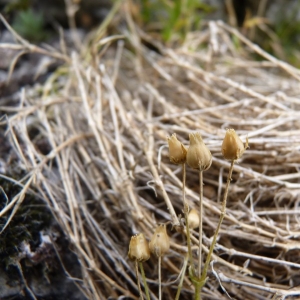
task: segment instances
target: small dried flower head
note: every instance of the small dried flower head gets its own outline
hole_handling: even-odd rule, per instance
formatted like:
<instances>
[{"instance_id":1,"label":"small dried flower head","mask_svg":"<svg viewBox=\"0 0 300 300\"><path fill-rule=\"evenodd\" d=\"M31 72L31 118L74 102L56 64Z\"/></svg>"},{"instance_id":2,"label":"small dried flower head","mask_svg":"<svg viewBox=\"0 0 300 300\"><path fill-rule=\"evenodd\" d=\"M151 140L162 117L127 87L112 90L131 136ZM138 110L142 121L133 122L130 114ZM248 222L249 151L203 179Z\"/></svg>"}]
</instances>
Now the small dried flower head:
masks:
<instances>
[{"instance_id":1,"label":"small dried flower head","mask_svg":"<svg viewBox=\"0 0 300 300\"><path fill-rule=\"evenodd\" d=\"M227 129L225 137L222 144L222 153L225 159L230 160L230 161L239 159L242 155L248 146L248 139L247 137L245 147L241 140L236 133L234 129Z\"/></svg>"},{"instance_id":2,"label":"small dried flower head","mask_svg":"<svg viewBox=\"0 0 300 300\"><path fill-rule=\"evenodd\" d=\"M158 257L160 257L162 256L169 250L170 246L170 240L168 235L167 234L166 230L166 226L167 225L163 224L159 226L158 226L155 231L150 241L149 246L151 253L152 253Z\"/></svg>"},{"instance_id":3,"label":"small dried flower head","mask_svg":"<svg viewBox=\"0 0 300 300\"><path fill-rule=\"evenodd\" d=\"M200 218L198 213L197 210L193 209L191 209L188 215L188 222L189 228L194 229L198 227L199 227L200 222Z\"/></svg>"},{"instance_id":4,"label":"small dried flower head","mask_svg":"<svg viewBox=\"0 0 300 300\"><path fill-rule=\"evenodd\" d=\"M193 133L189 135L190 142L190 146L187 152L187 163L191 168L198 169L201 171L204 171L210 168L212 161L212 156L210 151L205 144L202 139L201 135L197 132L198 133Z\"/></svg>"},{"instance_id":5,"label":"small dried flower head","mask_svg":"<svg viewBox=\"0 0 300 300\"><path fill-rule=\"evenodd\" d=\"M175 164L182 164L186 162L186 158L187 150L185 146L180 142L178 140L175 133L170 137L169 136L167 137L169 148L169 157L171 162Z\"/></svg>"},{"instance_id":6,"label":"small dried flower head","mask_svg":"<svg viewBox=\"0 0 300 300\"><path fill-rule=\"evenodd\" d=\"M148 243L143 233L139 233L131 237L130 243L129 246L128 257L132 260L136 260L140 262L142 262L147 261L150 257L150 252Z\"/></svg>"}]
</instances>

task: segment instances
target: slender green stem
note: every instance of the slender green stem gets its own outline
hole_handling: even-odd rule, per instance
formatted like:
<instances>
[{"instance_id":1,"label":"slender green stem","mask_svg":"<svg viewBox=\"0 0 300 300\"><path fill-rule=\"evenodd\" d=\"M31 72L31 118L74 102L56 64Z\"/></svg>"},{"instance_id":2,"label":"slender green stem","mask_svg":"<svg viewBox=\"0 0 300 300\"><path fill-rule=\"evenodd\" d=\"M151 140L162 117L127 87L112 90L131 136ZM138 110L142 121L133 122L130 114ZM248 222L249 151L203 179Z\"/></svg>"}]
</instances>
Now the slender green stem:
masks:
<instances>
[{"instance_id":1,"label":"slender green stem","mask_svg":"<svg viewBox=\"0 0 300 300\"><path fill-rule=\"evenodd\" d=\"M189 259L189 255L187 254L184 259L184 263L182 268L180 278L180 282L179 282L177 291L176 295L175 300L179 300L180 295L183 284L183 279L184 281L187 265Z\"/></svg>"},{"instance_id":2,"label":"slender green stem","mask_svg":"<svg viewBox=\"0 0 300 300\"><path fill-rule=\"evenodd\" d=\"M146 295L147 300L150 300L150 297L148 285L146 280L145 271L144 273L143 263L141 262L139 262L140 271L142 276L143 281Z\"/></svg>"},{"instance_id":3,"label":"slender green stem","mask_svg":"<svg viewBox=\"0 0 300 300\"><path fill-rule=\"evenodd\" d=\"M185 194L186 180L186 165L184 162L183 167L183 188L182 186L183 192L183 198L184 210L184 214L186 226L187 245L188 247L188 255L190 263L190 265L192 269L193 275L195 275L195 270L192 252L191 245L190 231L188 221L189 206L186 200Z\"/></svg>"},{"instance_id":4,"label":"slender green stem","mask_svg":"<svg viewBox=\"0 0 300 300\"><path fill-rule=\"evenodd\" d=\"M201 288L199 284L196 284L195 287L195 298L193 299L197 300L201 300Z\"/></svg>"},{"instance_id":5,"label":"slender green stem","mask_svg":"<svg viewBox=\"0 0 300 300\"><path fill-rule=\"evenodd\" d=\"M139 261L135 260L135 267L137 282L139 292L140 296L140 299L143 300L144 298L143 299L143 294L141 289L140 282L138 267L138 262Z\"/></svg>"},{"instance_id":6,"label":"slender green stem","mask_svg":"<svg viewBox=\"0 0 300 300\"><path fill-rule=\"evenodd\" d=\"M202 257L202 245L203 227L203 172L204 171L200 170L199 175L199 183L200 187L199 198L200 203L199 204L199 218L200 222L199 227L199 244L198 263L198 278L201 278Z\"/></svg>"},{"instance_id":7,"label":"slender green stem","mask_svg":"<svg viewBox=\"0 0 300 300\"><path fill-rule=\"evenodd\" d=\"M206 277L209 265L211 258L217 239L221 226L223 220L226 213L226 206L229 188L231 180L234 164L234 160L232 160L231 163L229 170L229 172L225 189L222 205L220 218L218 223L216 231L214 235L213 240L208 253L205 263L201 280L202 281L204 282L206 279Z\"/></svg>"},{"instance_id":8,"label":"slender green stem","mask_svg":"<svg viewBox=\"0 0 300 300\"><path fill-rule=\"evenodd\" d=\"M159 300L162 300L162 295L161 280L161 256L159 256L158 259L158 272L159 288Z\"/></svg>"}]
</instances>

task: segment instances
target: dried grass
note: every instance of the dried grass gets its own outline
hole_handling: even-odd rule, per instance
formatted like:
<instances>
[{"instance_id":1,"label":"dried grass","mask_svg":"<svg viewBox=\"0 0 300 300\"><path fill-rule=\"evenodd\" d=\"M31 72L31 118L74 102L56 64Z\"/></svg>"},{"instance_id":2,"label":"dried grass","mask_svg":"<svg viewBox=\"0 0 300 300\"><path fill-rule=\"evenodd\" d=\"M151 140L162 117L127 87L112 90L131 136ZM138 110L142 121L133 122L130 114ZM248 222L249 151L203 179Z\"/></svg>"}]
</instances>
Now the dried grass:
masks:
<instances>
[{"instance_id":1,"label":"dried grass","mask_svg":"<svg viewBox=\"0 0 300 300\"><path fill-rule=\"evenodd\" d=\"M18 154L20 167L28 174L21 182L24 190L2 210L0 215L15 211L30 188L34 188L43 198L71 243L81 265L82 276L75 281L89 299L117 298L122 295L138 299L138 294L133 263L127 259L128 245L131 235L142 231L149 240L157 223L171 221L174 225L179 223L182 212L181 181L181 169L169 162L166 146L166 136L174 132L187 145L188 132L200 131L213 156L213 165L204 175L204 252L209 247L220 213L220 202L229 163L223 160L220 147L226 128L233 127L244 140L248 136L250 146L234 169L229 195L227 214L223 223L207 284L203 291L203 299L227 299L224 289L234 299L291 299L300 297L299 279L300 259L300 212L299 207L300 179L300 71L266 53L230 27L220 22L211 22L200 32L190 33L183 45L177 48L167 47L154 40L135 25L129 14L125 13L129 28L123 25L116 36L94 35L89 42L82 45L81 53L74 52L70 55L50 52L44 48L42 53L63 59L66 64L52 74L44 85L21 90L19 107L0 107L8 113L7 124L12 146ZM170 229L171 250L162 262L163 291L165 300L174 298L187 247L183 235ZM198 206L198 173L187 168L187 200L192 208ZM153 300L157 294L157 264L155 257L144 264ZM182 299L192 299L193 289L187 274L183 285ZM20 42L20 49L35 52L36 48ZM38 142L48 146L49 152L42 154L38 147ZM195 249L197 249L197 232L193 230ZM31 136L32 129L39 131L37 136ZM154 51L145 46L145 41L153 47ZM254 53L261 60L253 60ZM239 40L239 48L234 42Z\"/></svg>"}]
</instances>

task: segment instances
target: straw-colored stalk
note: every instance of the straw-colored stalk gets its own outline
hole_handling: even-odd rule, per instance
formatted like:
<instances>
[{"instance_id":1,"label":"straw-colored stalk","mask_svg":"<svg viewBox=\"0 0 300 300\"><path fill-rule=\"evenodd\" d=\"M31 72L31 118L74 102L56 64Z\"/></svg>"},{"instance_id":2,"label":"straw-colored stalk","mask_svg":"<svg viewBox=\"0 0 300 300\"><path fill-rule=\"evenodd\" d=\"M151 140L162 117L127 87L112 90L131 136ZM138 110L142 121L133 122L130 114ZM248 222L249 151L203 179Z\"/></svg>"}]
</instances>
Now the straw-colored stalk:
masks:
<instances>
[{"instance_id":1,"label":"straw-colored stalk","mask_svg":"<svg viewBox=\"0 0 300 300\"><path fill-rule=\"evenodd\" d=\"M200 187L199 192L199 216L200 220L199 227L199 245L198 264L198 277L201 278L201 273L202 255L202 248L203 230L203 172L204 171L200 170L199 175L199 183Z\"/></svg>"},{"instance_id":2,"label":"straw-colored stalk","mask_svg":"<svg viewBox=\"0 0 300 300\"><path fill-rule=\"evenodd\" d=\"M192 252L191 242L190 233L190 229L188 217L189 211L189 206L186 200L185 192L186 184L186 164L183 164L183 197L184 211L184 215L186 226L186 232L188 251L188 255L190 263L193 273L195 273L195 269L194 264Z\"/></svg>"},{"instance_id":3,"label":"straw-colored stalk","mask_svg":"<svg viewBox=\"0 0 300 300\"><path fill-rule=\"evenodd\" d=\"M190 146L187 152L187 162L190 167L199 170L199 183L200 187L199 192L199 216L200 220L199 225L199 239L198 262L198 268L197 277L199 281L201 277L202 257L202 232L203 226L202 228L203 218L203 172L209 169L211 165L212 161L212 156L210 151L205 144L202 139L200 133L193 133L189 135L190 141ZM201 289L198 284L195 284L195 299L201 299ZM195 274L192 274L192 277L195 277Z\"/></svg>"},{"instance_id":4,"label":"straw-colored stalk","mask_svg":"<svg viewBox=\"0 0 300 300\"><path fill-rule=\"evenodd\" d=\"M211 258L217 239L224 217L226 213L226 208L228 193L232 175L234 164L234 160L232 160L231 163L229 170L229 175L228 173L227 181L224 194L222 205L220 218L214 235L212 243L207 256L200 281L199 287L202 288L205 283L208 269Z\"/></svg>"},{"instance_id":5,"label":"straw-colored stalk","mask_svg":"<svg viewBox=\"0 0 300 300\"><path fill-rule=\"evenodd\" d=\"M149 246L151 253L153 253L158 259L158 274L159 294L159 300L163 299L162 298L161 279L161 259L164 254L169 250L170 246L170 240L167 234L166 230L166 226L167 225L163 224L159 226L158 226L155 231L150 241Z\"/></svg>"},{"instance_id":6,"label":"straw-colored stalk","mask_svg":"<svg viewBox=\"0 0 300 300\"><path fill-rule=\"evenodd\" d=\"M234 165L234 162L241 157L248 146L248 139L247 137L245 146L236 133L234 129L228 129L224 138L222 145L222 153L225 159L230 160L231 162L227 179L227 181L224 193L221 211L220 217L213 239L212 243L207 256L202 275L200 279L199 285L200 289L205 283L208 269L211 258L217 239L222 223L226 213L226 208L229 189L230 184Z\"/></svg>"},{"instance_id":7,"label":"straw-colored stalk","mask_svg":"<svg viewBox=\"0 0 300 300\"><path fill-rule=\"evenodd\" d=\"M188 217L189 213L189 206L186 200L186 162L187 150L185 146L178 140L175 133L171 137L167 137L169 148L169 157L171 162L175 164L182 164L182 185L183 205L183 209L186 227L185 233L187 238L188 252L188 257L193 274L195 274L195 269L193 259L191 246L190 229ZM182 284L178 286L177 294L179 298Z\"/></svg>"}]
</instances>

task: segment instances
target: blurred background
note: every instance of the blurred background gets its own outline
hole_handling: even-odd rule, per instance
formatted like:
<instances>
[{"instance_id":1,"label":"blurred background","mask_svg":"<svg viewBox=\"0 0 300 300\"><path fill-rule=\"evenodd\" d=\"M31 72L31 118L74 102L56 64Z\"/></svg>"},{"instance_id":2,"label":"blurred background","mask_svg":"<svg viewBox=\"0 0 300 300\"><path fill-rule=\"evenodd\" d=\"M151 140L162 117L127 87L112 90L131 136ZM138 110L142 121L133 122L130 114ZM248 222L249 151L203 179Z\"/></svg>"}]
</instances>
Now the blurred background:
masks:
<instances>
[{"instance_id":1,"label":"blurred background","mask_svg":"<svg viewBox=\"0 0 300 300\"><path fill-rule=\"evenodd\" d=\"M130 4L137 21L146 30L159 36L166 41L171 41L177 36L184 38L188 31L198 29L209 20L222 20L233 26L238 27L243 34L273 55L294 65L299 67L300 15L300 0L192 0L188 1L176 0L172 1L166 0L131 0ZM17 32L32 42L39 42L48 40L57 35L59 27L68 28L70 24L67 14L75 14L77 29L87 32L98 26L109 11L114 1L104 0L56 0L50 1L28 0L0 0L0 10L5 17Z\"/></svg>"}]
</instances>

